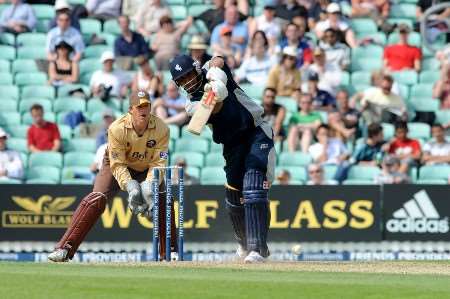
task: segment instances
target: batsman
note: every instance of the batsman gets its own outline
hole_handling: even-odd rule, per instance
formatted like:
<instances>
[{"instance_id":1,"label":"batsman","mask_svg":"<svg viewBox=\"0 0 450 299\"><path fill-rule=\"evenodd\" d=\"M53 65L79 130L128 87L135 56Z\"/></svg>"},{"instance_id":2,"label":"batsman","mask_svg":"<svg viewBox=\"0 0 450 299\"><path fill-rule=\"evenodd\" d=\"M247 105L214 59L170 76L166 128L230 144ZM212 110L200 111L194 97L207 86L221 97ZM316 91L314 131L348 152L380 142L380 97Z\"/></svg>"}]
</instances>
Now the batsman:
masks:
<instances>
[{"instance_id":1,"label":"batsman","mask_svg":"<svg viewBox=\"0 0 450 299\"><path fill-rule=\"evenodd\" d=\"M170 70L173 81L188 94L189 101L186 106L187 115L193 116L189 127L197 129L198 123L205 119L212 130L214 143L223 144L223 155L226 162L225 168L227 183L225 187L226 195L226 207L234 229L236 239L239 245L236 253L247 263L255 263L264 262L269 255L267 240L270 216L268 193L273 177L275 162L275 154L272 127L262 119L263 109L246 95L233 79L232 73L222 57L214 57L202 67L188 55L178 55L170 62ZM212 92L214 97L209 116L208 111L204 104L210 102Z\"/></svg>"},{"instance_id":2,"label":"batsman","mask_svg":"<svg viewBox=\"0 0 450 299\"><path fill-rule=\"evenodd\" d=\"M143 90L132 93L130 100L129 112L114 122L108 130L108 142L102 166L94 182L93 191L83 198L73 215L69 226L53 252L49 254L48 259L55 262L64 262L72 259L79 246L105 209L105 205L121 190L128 191L128 205L133 214L151 218L152 202L152 189L153 167L166 167L168 156L169 130L163 121L150 113L151 104L149 94ZM163 224L165 212L165 191L164 183L161 178L160 183L159 227L161 236L165 236L165 228ZM173 259L176 259L177 243L177 237L172 237L171 248ZM176 236L175 220L174 211L172 206L171 232L172 236ZM160 251L162 258L165 254L165 238L160 236Z\"/></svg>"}]
</instances>

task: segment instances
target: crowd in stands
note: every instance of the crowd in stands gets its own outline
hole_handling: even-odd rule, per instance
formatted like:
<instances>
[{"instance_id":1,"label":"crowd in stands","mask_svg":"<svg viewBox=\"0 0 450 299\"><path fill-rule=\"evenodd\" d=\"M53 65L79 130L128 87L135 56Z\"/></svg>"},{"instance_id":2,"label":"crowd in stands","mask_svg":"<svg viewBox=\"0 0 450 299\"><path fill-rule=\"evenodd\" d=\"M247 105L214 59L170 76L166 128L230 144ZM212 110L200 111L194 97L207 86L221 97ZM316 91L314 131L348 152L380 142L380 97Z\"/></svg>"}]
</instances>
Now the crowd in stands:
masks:
<instances>
[{"instance_id":1,"label":"crowd in stands","mask_svg":"<svg viewBox=\"0 0 450 299\"><path fill-rule=\"evenodd\" d=\"M214 55L223 56L241 87L264 108L264 118L272 124L278 155L275 184L301 184L314 185L352 183L405 183L414 182L447 183L450 179L450 143L447 138L450 121L450 51L446 22L450 17L450 7L437 12L424 35L418 34L419 22L435 1L423 0L344 0L340 1L324 0L98 0L75 1L65 0L0 0L0 82L12 95L0 94L0 183L3 176L11 181L44 182L27 173L38 165L32 163L52 151L63 161L50 166L74 167L59 176L63 183L89 183L101 166L109 125L128 109L128 96L132 90L144 89L152 96L152 113L165 121L171 128L171 152L180 154L170 162L186 168L190 183L215 183L224 179L217 171L223 164L207 131L199 140L185 133L183 126L189 121L184 109L186 97L170 79L168 68L170 59L180 53L189 53L201 66ZM422 167L447 166L440 174L430 178L420 176ZM89 152L81 165L69 163L70 153ZM436 48L436 53L424 47L426 38ZM188 144L188 138L198 143L193 147ZM18 113L16 122L10 116ZM20 139L26 138L26 148Z\"/></svg>"}]
</instances>

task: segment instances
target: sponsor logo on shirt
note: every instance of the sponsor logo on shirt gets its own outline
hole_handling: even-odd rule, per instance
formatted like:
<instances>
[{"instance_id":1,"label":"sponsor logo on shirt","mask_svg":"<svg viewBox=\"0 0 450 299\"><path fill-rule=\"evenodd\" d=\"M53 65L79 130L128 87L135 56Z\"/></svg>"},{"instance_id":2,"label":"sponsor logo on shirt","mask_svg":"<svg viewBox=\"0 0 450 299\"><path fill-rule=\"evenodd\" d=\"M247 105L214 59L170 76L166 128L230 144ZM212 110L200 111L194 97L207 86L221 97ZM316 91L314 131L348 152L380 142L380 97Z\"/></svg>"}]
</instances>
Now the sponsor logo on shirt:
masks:
<instances>
[{"instance_id":1,"label":"sponsor logo on shirt","mask_svg":"<svg viewBox=\"0 0 450 299\"><path fill-rule=\"evenodd\" d=\"M168 152L160 152L160 158L166 160L168 159Z\"/></svg>"},{"instance_id":2,"label":"sponsor logo on shirt","mask_svg":"<svg viewBox=\"0 0 450 299\"><path fill-rule=\"evenodd\" d=\"M146 144L146 145L148 148L152 148L156 145L156 141L152 139L150 140L148 140Z\"/></svg>"}]
</instances>

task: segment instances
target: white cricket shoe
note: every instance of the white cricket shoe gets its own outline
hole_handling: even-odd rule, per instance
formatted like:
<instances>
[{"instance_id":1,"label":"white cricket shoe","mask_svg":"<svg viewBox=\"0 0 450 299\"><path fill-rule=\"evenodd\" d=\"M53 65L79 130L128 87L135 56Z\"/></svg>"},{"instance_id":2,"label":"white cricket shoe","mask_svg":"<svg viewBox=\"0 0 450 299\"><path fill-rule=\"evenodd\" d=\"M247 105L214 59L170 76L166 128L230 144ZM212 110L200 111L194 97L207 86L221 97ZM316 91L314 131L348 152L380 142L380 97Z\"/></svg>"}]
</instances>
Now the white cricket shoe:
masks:
<instances>
[{"instance_id":1,"label":"white cricket shoe","mask_svg":"<svg viewBox=\"0 0 450 299\"><path fill-rule=\"evenodd\" d=\"M255 251L251 251L244 260L245 263L264 263L266 260L266 258L265 258L259 254L259 253Z\"/></svg>"},{"instance_id":2,"label":"white cricket shoe","mask_svg":"<svg viewBox=\"0 0 450 299\"><path fill-rule=\"evenodd\" d=\"M67 258L68 252L68 250L59 248L60 249L56 249L48 255L48 260L55 262L66 262L70 259Z\"/></svg>"},{"instance_id":3,"label":"white cricket shoe","mask_svg":"<svg viewBox=\"0 0 450 299\"><path fill-rule=\"evenodd\" d=\"M236 251L236 255L238 258L243 259L248 255L248 251L241 245L239 244Z\"/></svg>"},{"instance_id":4,"label":"white cricket shoe","mask_svg":"<svg viewBox=\"0 0 450 299\"><path fill-rule=\"evenodd\" d=\"M171 252L171 261L177 261L179 260L179 256L177 252Z\"/></svg>"}]
</instances>

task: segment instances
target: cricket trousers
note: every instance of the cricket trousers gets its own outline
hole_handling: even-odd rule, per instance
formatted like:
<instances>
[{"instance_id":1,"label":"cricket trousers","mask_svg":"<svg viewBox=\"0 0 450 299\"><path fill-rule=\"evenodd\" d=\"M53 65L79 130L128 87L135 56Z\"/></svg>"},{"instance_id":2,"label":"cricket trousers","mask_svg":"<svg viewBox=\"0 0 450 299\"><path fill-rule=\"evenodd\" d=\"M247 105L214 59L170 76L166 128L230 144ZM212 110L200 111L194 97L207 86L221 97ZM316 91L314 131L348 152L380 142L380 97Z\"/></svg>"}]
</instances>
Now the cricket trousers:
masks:
<instances>
[{"instance_id":1,"label":"cricket trousers","mask_svg":"<svg viewBox=\"0 0 450 299\"><path fill-rule=\"evenodd\" d=\"M73 215L69 226L60 241L57 243L56 248L63 248L68 250L68 258L72 259L78 248L85 238L88 233L104 211L106 203L110 203L120 190L118 183L114 177L110 168L108 152L106 152L103 161L103 165L96 178L94 184L93 191L83 198ZM165 185L163 182L160 186L159 215L159 250L161 258L165 256L166 232L165 218L166 212L166 202ZM175 224L175 216L174 207L172 201L171 224L171 248L172 252L177 251L177 232ZM141 172L129 169L132 178L140 182L145 180L147 176L148 170Z\"/></svg>"}]
</instances>

